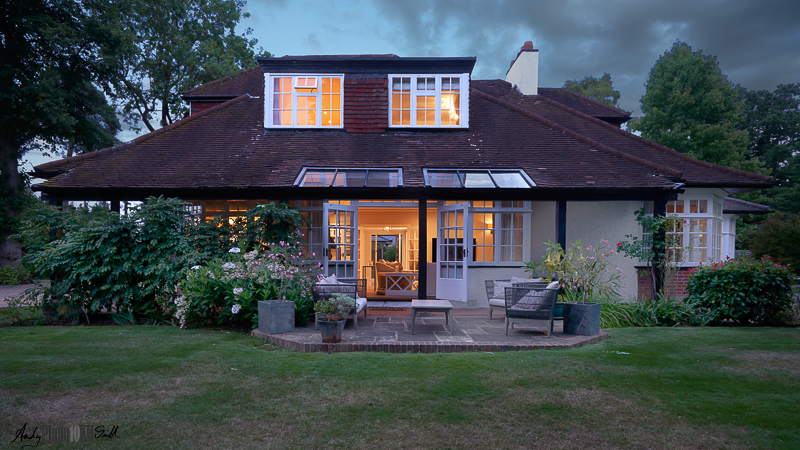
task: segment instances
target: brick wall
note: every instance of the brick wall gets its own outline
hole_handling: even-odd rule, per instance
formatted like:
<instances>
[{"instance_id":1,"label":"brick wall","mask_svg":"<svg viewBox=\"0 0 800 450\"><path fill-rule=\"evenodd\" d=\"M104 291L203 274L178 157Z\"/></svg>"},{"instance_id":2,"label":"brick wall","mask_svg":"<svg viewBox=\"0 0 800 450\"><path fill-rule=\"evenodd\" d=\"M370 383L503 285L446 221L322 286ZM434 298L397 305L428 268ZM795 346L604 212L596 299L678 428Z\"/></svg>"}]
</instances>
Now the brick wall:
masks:
<instances>
[{"instance_id":1,"label":"brick wall","mask_svg":"<svg viewBox=\"0 0 800 450\"><path fill-rule=\"evenodd\" d=\"M368 133L381 133L386 131L388 126L388 78L349 78L344 79L344 127L347 132Z\"/></svg>"},{"instance_id":2,"label":"brick wall","mask_svg":"<svg viewBox=\"0 0 800 450\"><path fill-rule=\"evenodd\" d=\"M681 268L672 278L668 284L667 289L673 298L684 298L688 296L687 286L690 274L688 268ZM650 268L640 266L636 266L638 290L637 288L637 299L650 298L652 286L652 277L650 273Z\"/></svg>"},{"instance_id":3,"label":"brick wall","mask_svg":"<svg viewBox=\"0 0 800 450\"><path fill-rule=\"evenodd\" d=\"M218 105L223 102L198 102L194 101L196 102L191 102L191 115L195 114Z\"/></svg>"}]
</instances>

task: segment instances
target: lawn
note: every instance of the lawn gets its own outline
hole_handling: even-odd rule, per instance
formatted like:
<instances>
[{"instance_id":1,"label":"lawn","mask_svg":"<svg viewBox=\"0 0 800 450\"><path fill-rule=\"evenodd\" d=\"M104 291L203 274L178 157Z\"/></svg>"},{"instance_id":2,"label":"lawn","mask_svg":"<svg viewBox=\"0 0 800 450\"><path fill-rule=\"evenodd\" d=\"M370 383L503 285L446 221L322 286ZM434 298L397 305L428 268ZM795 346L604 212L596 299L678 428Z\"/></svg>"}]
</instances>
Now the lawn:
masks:
<instances>
[{"instance_id":1,"label":"lawn","mask_svg":"<svg viewBox=\"0 0 800 450\"><path fill-rule=\"evenodd\" d=\"M7 448L20 448L19 441L11 443L19 427L87 425L116 429L116 436L91 442L90 448L530 448L609 449L613 448L796 449L800 440L800 330L755 328L650 328L609 330L610 338L598 344L570 350L458 354L302 354L283 350L236 332L140 326L82 327L0 327L0 428ZM87 447L86 443L69 444L43 440L39 446Z\"/></svg>"}]
</instances>

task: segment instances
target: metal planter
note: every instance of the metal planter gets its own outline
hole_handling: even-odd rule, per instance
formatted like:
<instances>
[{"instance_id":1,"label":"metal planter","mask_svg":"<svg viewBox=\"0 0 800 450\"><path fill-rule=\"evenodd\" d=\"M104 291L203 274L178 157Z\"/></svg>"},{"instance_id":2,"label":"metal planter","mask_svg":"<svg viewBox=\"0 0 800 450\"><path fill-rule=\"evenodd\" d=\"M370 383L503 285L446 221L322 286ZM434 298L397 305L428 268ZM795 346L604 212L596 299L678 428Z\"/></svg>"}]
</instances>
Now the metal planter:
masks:
<instances>
[{"instance_id":1,"label":"metal planter","mask_svg":"<svg viewBox=\"0 0 800 450\"><path fill-rule=\"evenodd\" d=\"M258 301L258 330L263 333L270 334L276 334L294 331L295 317L295 302L288 300L268 300L268 301Z\"/></svg>"},{"instance_id":2,"label":"metal planter","mask_svg":"<svg viewBox=\"0 0 800 450\"><path fill-rule=\"evenodd\" d=\"M600 333L600 325L601 303L582 303L574 302L564 304L563 321L563 329L565 334L572 334L590 336Z\"/></svg>"}]
</instances>

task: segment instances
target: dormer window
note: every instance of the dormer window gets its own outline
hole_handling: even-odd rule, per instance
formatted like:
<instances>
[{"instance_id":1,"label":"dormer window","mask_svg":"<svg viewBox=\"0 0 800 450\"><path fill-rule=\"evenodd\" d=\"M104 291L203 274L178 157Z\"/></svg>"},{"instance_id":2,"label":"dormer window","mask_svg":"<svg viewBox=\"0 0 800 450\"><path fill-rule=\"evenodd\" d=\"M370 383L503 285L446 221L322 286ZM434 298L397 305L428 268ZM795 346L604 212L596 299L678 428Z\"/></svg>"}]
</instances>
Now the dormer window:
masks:
<instances>
[{"instance_id":1,"label":"dormer window","mask_svg":"<svg viewBox=\"0 0 800 450\"><path fill-rule=\"evenodd\" d=\"M468 120L468 88L469 74L457 74L453 75L390 75L390 113L389 122L391 127L433 127L466 128Z\"/></svg>"},{"instance_id":2,"label":"dormer window","mask_svg":"<svg viewBox=\"0 0 800 450\"><path fill-rule=\"evenodd\" d=\"M277 128L342 128L343 124L342 116L343 96L343 75L293 75L283 74L271 76L265 75L267 93L265 97L265 126Z\"/></svg>"}]
</instances>

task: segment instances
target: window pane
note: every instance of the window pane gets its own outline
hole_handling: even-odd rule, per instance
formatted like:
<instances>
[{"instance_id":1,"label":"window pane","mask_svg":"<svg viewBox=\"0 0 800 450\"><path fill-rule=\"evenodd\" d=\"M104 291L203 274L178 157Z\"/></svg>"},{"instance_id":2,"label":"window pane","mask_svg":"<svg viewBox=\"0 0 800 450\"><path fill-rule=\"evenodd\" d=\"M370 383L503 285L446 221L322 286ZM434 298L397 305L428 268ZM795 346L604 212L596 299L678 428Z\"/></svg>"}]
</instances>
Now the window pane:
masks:
<instances>
[{"instance_id":1,"label":"window pane","mask_svg":"<svg viewBox=\"0 0 800 450\"><path fill-rule=\"evenodd\" d=\"M398 171L376 170L370 170L368 176L367 183L367 187L398 187Z\"/></svg>"},{"instance_id":2,"label":"window pane","mask_svg":"<svg viewBox=\"0 0 800 450\"><path fill-rule=\"evenodd\" d=\"M494 188L495 186L490 177L488 173L474 172L470 172L466 173L462 173L463 181L464 186L470 188Z\"/></svg>"},{"instance_id":3,"label":"window pane","mask_svg":"<svg viewBox=\"0 0 800 450\"><path fill-rule=\"evenodd\" d=\"M318 171L320 170L312 171L310 170L305 173L301 186L329 186L333 180L334 171Z\"/></svg>"},{"instance_id":4,"label":"window pane","mask_svg":"<svg viewBox=\"0 0 800 450\"><path fill-rule=\"evenodd\" d=\"M517 172L492 172L491 174L498 186L502 188L526 188L530 187L523 177Z\"/></svg>"},{"instance_id":5,"label":"window pane","mask_svg":"<svg viewBox=\"0 0 800 450\"><path fill-rule=\"evenodd\" d=\"M429 171L428 174L430 185L433 187L440 187L444 188L453 187L463 187L457 176L455 172L433 171Z\"/></svg>"},{"instance_id":6,"label":"window pane","mask_svg":"<svg viewBox=\"0 0 800 450\"><path fill-rule=\"evenodd\" d=\"M347 171L340 170L337 175L333 186L340 187L363 187L364 185L366 175L366 171L356 170L345 170Z\"/></svg>"}]
</instances>

